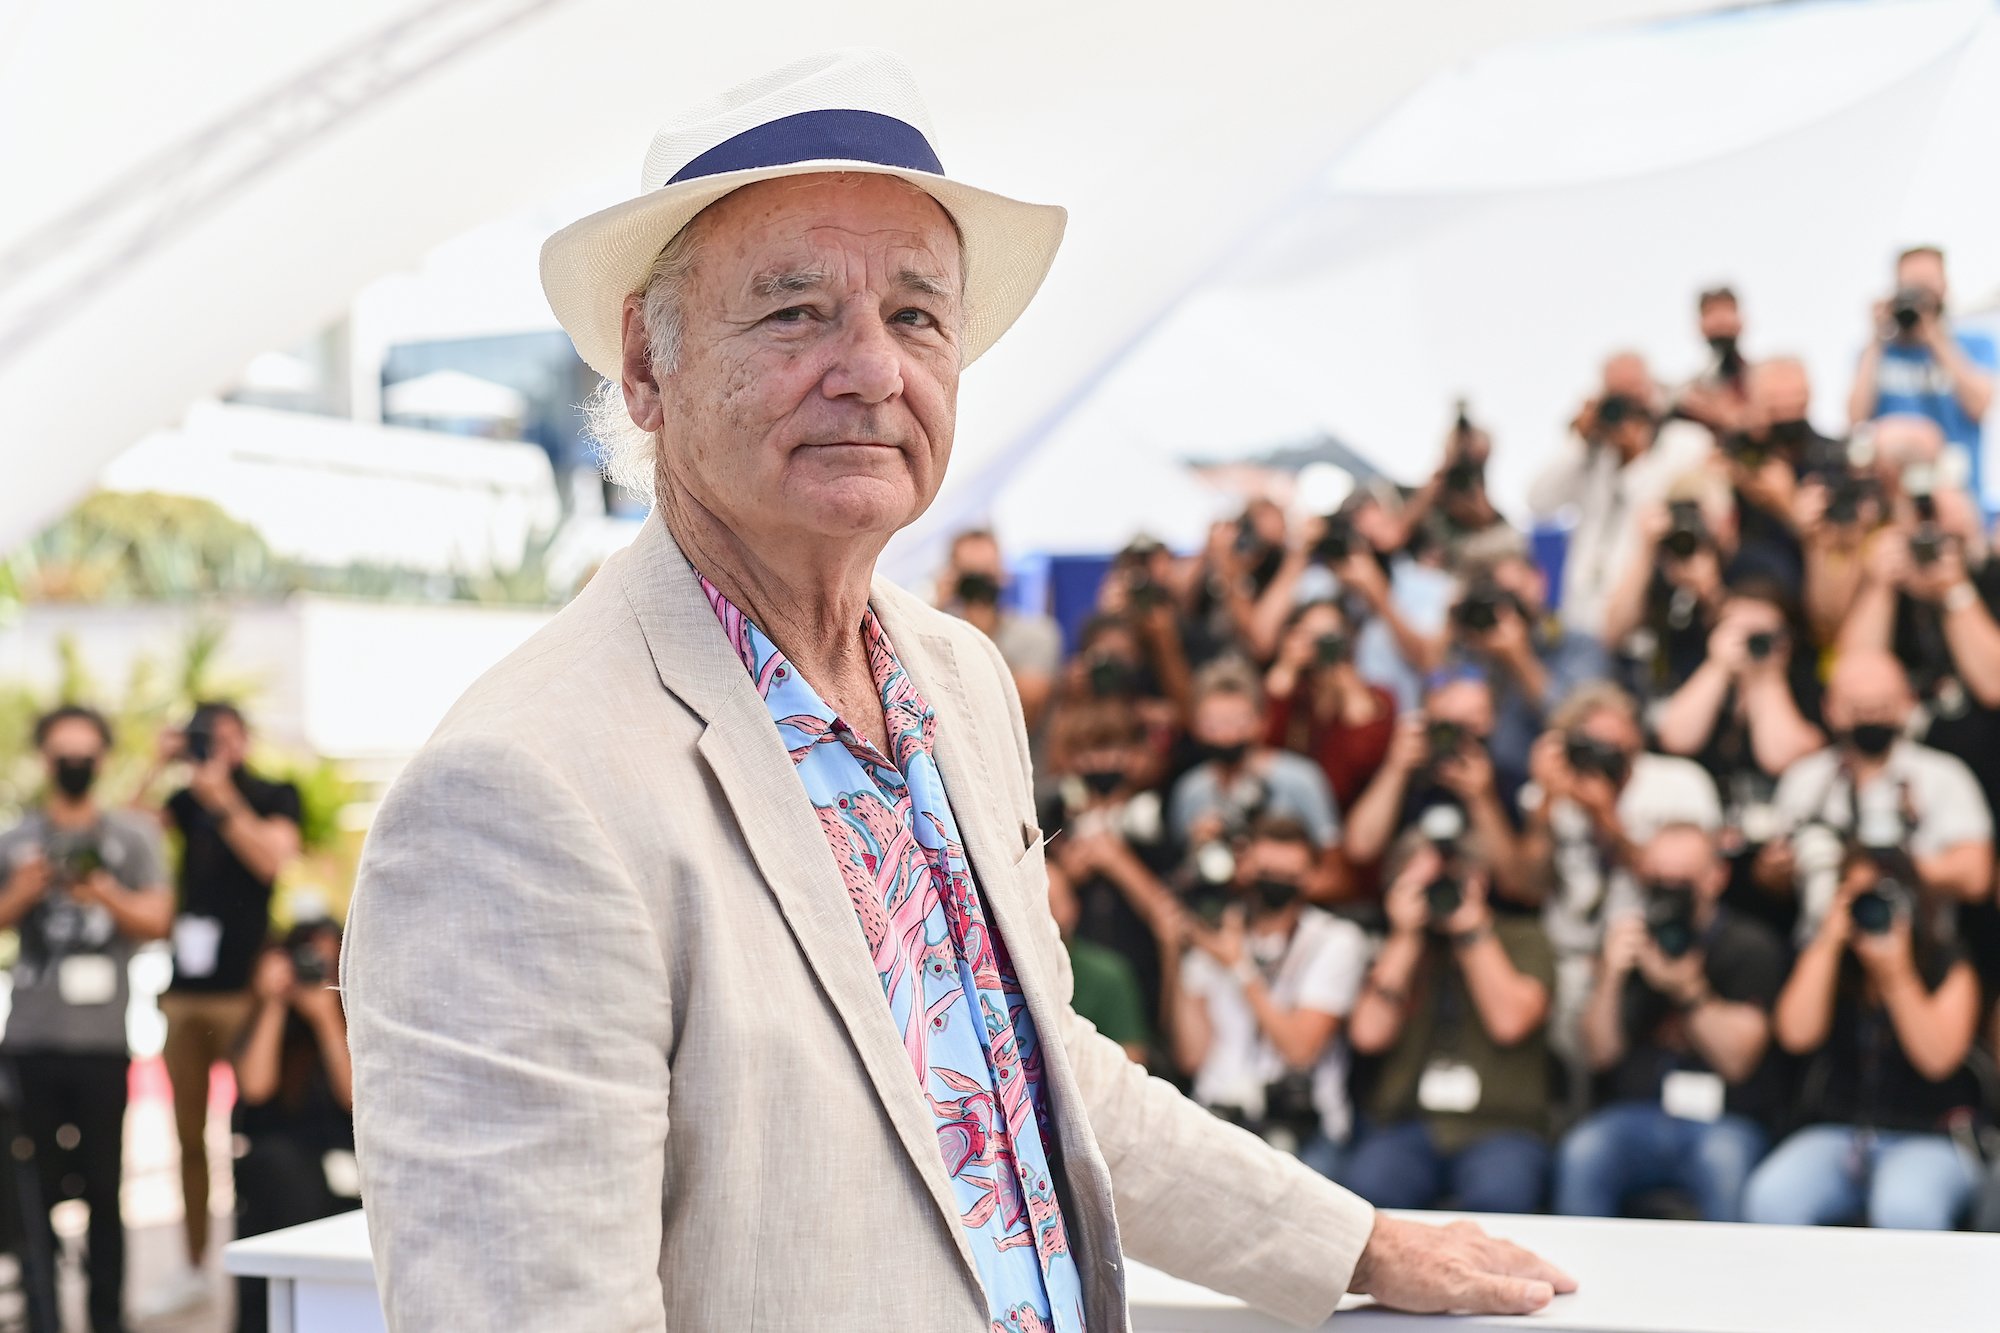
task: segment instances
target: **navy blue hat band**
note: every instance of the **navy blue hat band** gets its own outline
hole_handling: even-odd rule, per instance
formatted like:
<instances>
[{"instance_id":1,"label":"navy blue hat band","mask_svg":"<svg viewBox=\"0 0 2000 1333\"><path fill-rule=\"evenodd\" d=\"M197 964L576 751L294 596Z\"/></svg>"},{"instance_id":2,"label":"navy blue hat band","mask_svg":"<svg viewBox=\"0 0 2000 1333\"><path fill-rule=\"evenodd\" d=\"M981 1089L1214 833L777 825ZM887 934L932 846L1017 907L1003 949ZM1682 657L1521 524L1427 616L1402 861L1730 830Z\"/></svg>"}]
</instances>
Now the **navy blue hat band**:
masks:
<instances>
[{"instance_id":1,"label":"navy blue hat band","mask_svg":"<svg viewBox=\"0 0 2000 1333\"><path fill-rule=\"evenodd\" d=\"M668 184L714 175L822 159L845 159L942 175L943 167L923 134L908 123L880 113L847 109L823 109L797 113L753 127L696 156L669 179Z\"/></svg>"}]
</instances>

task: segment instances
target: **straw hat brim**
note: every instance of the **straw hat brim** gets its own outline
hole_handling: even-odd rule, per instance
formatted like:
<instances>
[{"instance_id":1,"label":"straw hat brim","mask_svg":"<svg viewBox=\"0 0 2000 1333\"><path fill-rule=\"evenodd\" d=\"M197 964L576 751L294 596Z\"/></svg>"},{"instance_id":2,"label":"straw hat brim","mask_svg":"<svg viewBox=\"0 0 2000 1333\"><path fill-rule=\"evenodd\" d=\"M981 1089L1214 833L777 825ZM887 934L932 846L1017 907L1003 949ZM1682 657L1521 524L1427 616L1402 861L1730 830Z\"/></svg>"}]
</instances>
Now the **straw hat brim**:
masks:
<instances>
[{"instance_id":1,"label":"straw hat brim","mask_svg":"<svg viewBox=\"0 0 2000 1333\"><path fill-rule=\"evenodd\" d=\"M963 366L986 351L1019 317L1044 281L1064 233L1067 214L1063 208L1019 201L930 173L857 160L821 159L705 176L660 188L585 217L550 236L540 251L540 275L549 304L586 364L614 382L622 376L622 311L625 297L637 290L661 249L704 208L735 190L759 181L814 173L859 172L900 177L930 194L954 219L962 236L966 288Z\"/></svg>"}]
</instances>

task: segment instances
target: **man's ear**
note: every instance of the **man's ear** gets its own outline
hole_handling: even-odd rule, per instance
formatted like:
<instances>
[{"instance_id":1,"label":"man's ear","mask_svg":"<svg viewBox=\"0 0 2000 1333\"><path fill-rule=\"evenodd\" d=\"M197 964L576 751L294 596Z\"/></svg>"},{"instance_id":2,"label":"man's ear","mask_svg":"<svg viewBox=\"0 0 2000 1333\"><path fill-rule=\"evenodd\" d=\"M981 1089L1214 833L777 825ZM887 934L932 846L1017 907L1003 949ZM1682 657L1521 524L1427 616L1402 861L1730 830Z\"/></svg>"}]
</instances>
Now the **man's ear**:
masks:
<instances>
[{"instance_id":1,"label":"man's ear","mask_svg":"<svg viewBox=\"0 0 2000 1333\"><path fill-rule=\"evenodd\" d=\"M636 426L648 432L659 431L663 421L660 387L651 362L650 347L642 316L642 295L636 293L626 296L622 310L622 368L621 385L628 412Z\"/></svg>"}]
</instances>

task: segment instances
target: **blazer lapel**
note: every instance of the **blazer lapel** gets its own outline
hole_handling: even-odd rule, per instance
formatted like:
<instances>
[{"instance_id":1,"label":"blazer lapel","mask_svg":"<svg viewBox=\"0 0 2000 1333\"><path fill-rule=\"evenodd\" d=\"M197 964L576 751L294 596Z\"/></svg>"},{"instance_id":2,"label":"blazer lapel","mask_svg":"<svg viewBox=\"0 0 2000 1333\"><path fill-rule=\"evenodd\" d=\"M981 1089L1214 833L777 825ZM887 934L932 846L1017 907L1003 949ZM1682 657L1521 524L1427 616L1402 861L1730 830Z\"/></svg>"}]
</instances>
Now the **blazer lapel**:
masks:
<instances>
[{"instance_id":1,"label":"blazer lapel","mask_svg":"<svg viewBox=\"0 0 2000 1333\"><path fill-rule=\"evenodd\" d=\"M918 1168L975 1284L978 1275L943 1162L933 1120L895 1027L862 931L816 816L749 672L732 650L693 571L655 509L630 549L620 574L663 684L707 723L697 747L719 782L760 871L809 965L844 1024L897 1133Z\"/></svg>"}]
</instances>

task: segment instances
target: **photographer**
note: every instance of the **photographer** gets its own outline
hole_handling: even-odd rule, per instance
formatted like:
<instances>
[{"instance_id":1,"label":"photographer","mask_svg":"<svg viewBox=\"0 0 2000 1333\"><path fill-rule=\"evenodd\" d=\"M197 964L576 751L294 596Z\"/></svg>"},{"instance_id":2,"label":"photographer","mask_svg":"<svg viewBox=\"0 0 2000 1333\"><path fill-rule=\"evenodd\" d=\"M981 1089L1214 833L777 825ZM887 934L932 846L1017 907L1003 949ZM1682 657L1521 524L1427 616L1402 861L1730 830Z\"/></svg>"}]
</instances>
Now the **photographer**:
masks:
<instances>
[{"instance_id":1,"label":"photographer","mask_svg":"<svg viewBox=\"0 0 2000 1333\"><path fill-rule=\"evenodd\" d=\"M1504 772L1525 774L1532 743L1544 728L1545 713L1580 684L1609 676L1609 659L1599 640L1569 630L1547 610L1547 577L1532 559L1524 539L1509 529L1496 529L1467 542L1463 551L1464 590L1451 612L1452 653L1475 664L1492 685L1495 713L1489 744L1495 761Z\"/></svg>"},{"instance_id":2,"label":"photographer","mask_svg":"<svg viewBox=\"0 0 2000 1333\"><path fill-rule=\"evenodd\" d=\"M1603 608L1602 643L1619 654L1634 691L1648 702L1675 691L1706 658L1707 644L1726 593L1728 571L1734 556L1734 513L1727 493L1711 474L1695 474L1675 482L1665 503L1647 507L1636 516L1638 543L1630 563L1618 573Z\"/></svg>"},{"instance_id":3,"label":"photographer","mask_svg":"<svg viewBox=\"0 0 2000 1333\"><path fill-rule=\"evenodd\" d=\"M172 982L159 1003L168 1025L163 1057L173 1088L180 1157L188 1266L142 1303L148 1316L174 1313L207 1299L207 1287L201 1273L207 1245L209 1170L204 1139L213 1064L229 1058L252 1008L251 972L268 933L272 890L276 875L300 851L300 797L294 785L259 778L244 765L250 739L242 714L230 703L201 703L184 730L162 732L157 762L139 792L149 791L169 763L188 764L187 785L169 796L159 816L183 837L178 914L173 924L174 970Z\"/></svg>"},{"instance_id":4,"label":"photographer","mask_svg":"<svg viewBox=\"0 0 2000 1333\"><path fill-rule=\"evenodd\" d=\"M1824 714L1834 743L1791 764L1780 781L1773 799L1779 824L1793 834L1767 844L1756 861L1757 882L1767 893L1797 896L1799 935L1810 938L1832 903L1839 839L1852 837L1871 816L1900 821L1921 883L1944 899L1975 904L1990 895L1993 869L1992 826L1988 806L1971 772L1956 758L1906 738L1916 704L1901 664L1887 653L1858 651L1842 654L1828 682Z\"/></svg>"},{"instance_id":5,"label":"photographer","mask_svg":"<svg viewBox=\"0 0 2000 1333\"><path fill-rule=\"evenodd\" d=\"M1709 832L1686 824L1664 828L1646 845L1639 862L1643 910L1612 919L1580 1027L1586 1059L1605 1086L1606 1104L1568 1133L1558 1151L1554 1210L1567 1215L1614 1217L1634 1194L1670 1186L1688 1190L1706 1221L1740 1221L1744 1185L1768 1143L1767 1125L1780 1111L1776 1069L1766 1063L1771 1008L1786 977L1783 947L1770 931L1720 905L1729 874Z\"/></svg>"},{"instance_id":6,"label":"photographer","mask_svg":"<svg viewBox=\"0 0 2000 1333\"><path fill-rule=\"evenodd\" d=\"M70 704L41 716L33 731L49 782L43 800L0 836L0 930L16 930L20 947L12 972L11 1007L0 1049L22 1094L22 1127L32 1148L45 1211L64 1200L74 1179L90 1212L88 1233L89 1313L93 1333L114 1333L123 1326L124 1226L120 1200L129 1055L126 1015L130 997L128 966L137 943L166 936L172 915L157 831L138 818L102 807L92 794L113 739L108 724L96 711ZM29 1279L30 1289L53 1290L56 1237L46 1212L24 1220L41 1235L30 1256L52 1260L47 1270Z\"/></svg>"},{"instance_id":7,"label":"photographer","mask_svg":"<svg viewBox=\"0 0 2000 1333\"><path fill-rule=\"evenodd\" d=\"M1820 435L1810 422L1810 382L1804 364L1793 358L1778 358L1758 363L1747 372L1745 409L1737 425L1717 432L1720 448L1715 459L1731 485L1737 528L1737 549L1729 572L1732 580L1753 574L1775 580L1794 597L1801 595L1805 578L1805 555L1798 530L1798 486L1841 449L1840 443Z\"/></svg>"},{"instance_id":8,"label":"photographer","mask_svg":"<svg viewBox=\"0 0 2000 1333\"><path fill-rule=\"evenodd\" d=\"M1196 680L1193 737L1202 759L1174 785L1169 805L1169 826L1177 844L1186 848L1218 836L1236 836L1260 815L1284 815L1302 822L1321 856L1321 866L1309 885L1313 899L1326 898L1338 871L1333 853L1340 835L1339 818L1324 776L1314 763L1298 755L1264 746L1265 724L1258 682L1246 665L1225 660L1205 668Z\"/></svg>"},{"instance_id":9,"label":"photographer","mask_svg":"<svg viewBox=\"0 0 2000 1333\"><path fill-rule=\"evenodd\" d=\"M1721 432L1735 428L1748 404L1747 363L1739 347L1744 327L1738 298L1730 287L1721 286L1701 291L1697 300L1698 331L1707 348L1707 361L1702 371L1678 391L1669 412Z\"/></svg>"},{"instance_id":10,"label":"photographer","mask_svg":"<svg viewBox=\"0 0 2000 1333\"><path fill-rule=\"evenodd\" d=\"M1166 675L1174 684L1163 683L1150 642L1124 615L1099 614L1086 621L1079 631L1077 651L1062 668L1061 687L1046 731L1047 751L1036 763L1037 772L1066 771L1074 767L1075 758L1065 753L1060 715L1072 708L1088 708L1100 701L1116 701L1129 707L1145 731L1148 762L1138 786L1148 788L1160 785L1167 775L1174 750L1182 739L1184 712L1192 712L1191 696L1184 704L1168 691L1191 693L1177 645L1165 645Z\"/></svg>"},{"instance_id":11,"label":"photographer","mask_svg":"<svg viewBox=\"0 0 2000 1333\"><path fill-rule=\"evenodd\" d=\"M1979 1090L1966 1065L1980 1015L1979 985L1969 961L1937 928L1937 916L1950 905L1914 884L1907 858L1890 847L1857 847L1845 855L1834 900L1818 923L1778 1001L1773 1032L1783 1050L1809 1058L1802 1113L1808 1125L1781 1143L1751 1177L1744 1201L1747 1221L1812 1226L1860 1220L1877 1227L1948 1231L1966 1211L1976 1187L1976 1160L1951 1131L1969 1126Z\"/></svg>"},{"instance_id":12,"label":"photographer","mask_svg":"<svg viewBox=\"0 0 2000 1333\"><path fill-rule=\"evenodd\" d=\"M986 530L962 531L952 541L948 564L939 579L937 605L974 625L993 640L1014 679L1029 733L1037 731L1053 691L1062 649L1061 632L1051 616L1002 610L999 603L1005 584L1005 568L996 538Z\"/></svg>"},{"instance_id":13,"label":"photographer","mask_svg":"<svg viewBox=\"0 0 2000 1333\"><path fill-rule=\"evenodd\" d=\"M1353 663L1353 640L1339 602L1325 599L1300 605L1288 618L1275 662L1264 678L1269 713L1265 742L1313 759L1325 775L1339 809L1347 809L1383 764L1394 728L1395 701L1386 689L1363 681Z\"/></svg>"},{"instance_id":14,"label":"photographer","mask_svg":"<svg viewBox=\"0 0 2000 1333\"><path fill-rule=\"evenodd\" d=\"M1382 768L1347 815L1343 846L1344 857L1355 867L1375 867L1402 833L1419 825L1427 811L1442 806L1454 807L1485 850L1493 880L1503 896L1519 899L1529 891L1521 882L1517 843L1518 796L1525 774L1500 772L1487 744L1494 727L1493 693L1480 672L1464 670L1434 676L1422 710L1401 722Z\"/></svg>"},{"instance_id":15,"label":"photographer","mask_svg":"<svg viewBox=\"0 0 2000 1333\"><path fill-rule=\"evenodd\" d=\"M1442 459L1432 476L1411 495L1398 518L1402 537L1395 546L1406 548L1419 533L1438 546L1445 569L1457 571L1465 543L1493 530L1510 531L1492 503L1486 486L1486 468L1493 448L1489 433L1471 424L1464 401L1458 403L1456 421L1446 437Z\"/></svg>"},{"instance_id":16,"label":"photographer","mask_svg":"<svg viewBox=\"0 0 2000 1333\"><path fill-rule=\"evenodd\" d=\"M1712 449L1708 431L1690 421L1660 423L1659 394L1641 357L1623 352L1604 363L1600 393L1586 402L1573 421L1570 437L1530 486L1527 503L1536 520L1549 523L1575 513L1564 564L1561 604L1565 623L1574 631L1617 642L1603 630L1606 601L1617 573L1631 563L1639 550L1636 516L1661 499L1675 479L1697 467Z\"/></svg>"},{"instance_id":17,"label":"photographer","mask_svg":"<svg viewBox=\"0 0 2000 1333\"><path fill-rule=\"evenodd\" d=\"M1253 499L1235 521L1211 523L1205 547L1194 569L1186 600L1185 649L1190 662L1200 667L1232 653L1248 652L1260 662L1268 659L1272 641L1258 634L1259 616L1272 614L1271 608L1291 604L1290 582L1279 587L1293 549L1283 509L1267 498Z\"/></svg>"},{"instance_id":18,"label":"photographer","mask_svg":"<svg viewBox=\"0 0 2000 1333\"><path fill-rule=\"evenodd\" d=\"M1356 1054L1383 1057L1358 1138L1340 1173L1341 1183L1379 1207L1428 1208L1448 1199L1467 1211L1528 1213L1540 1207L1550 1158L1544 1135L1549 1110L1545 1022L1549 1010L1553 968L1546 940L1532 919L1494 916L1486 901L1487 877L1473 843L1448 858L1419 835L1397 845L1386 904L1391 929L1356 1001L1348 1035Z\"/></svg>"},{"instance_id":19,"label":"photographer","mask_svg":"<svg viewBox=\"0 0 2000 1333\"><path fill-rule=\"evenodd\" d=\"M1874 337L1861 354L1849 403L1850 421L1858 423L1902 412L1927 417L1937 424L1963 465L1969 491L1981 496L1982 422L1994 396L1994 376L2000 364L1993 341L1983 334L1955 331L1946 319L1947 291L1944 254L1937 247L1921 246L1906 250L1896 259L1896 293L1873 307Z\"/></svg>"},{"instance_id":20,"label":"photographer","mask_svg":"<svg viewBox=\"0 0 2000 1333\"><path fill-rule=\"evenodd\" d=\"M354 1151L352 1076L340 995L330 983L338 974L340 928L323 920L295 926L282 944L266 950L256 964L252 989L257 1004L234 1058L239 1097L232 1114L232 1132L241 1142L234 1164L238 1237L258 1235L358 1208ZM238 1333L264 1333L268 1323L267 1284L263 1279L238 1279Z\"/></svg>"},{"instance_id":21,"label":"photographer","mask_svg":"<svg viewBox=\"0 0 2000 1333\"><path fill-rule=\"evenodd\" d=\"M1052 720L1054 748L1065 757L1051 794L1037 815L1048 842L1050 873L1075 908L1071 934L1077 942L1111 951L1125 961L1138 981L1147 1028L1165 1023L1168 982L1178 949L1178 907L1164 881L1176 865L1175 849L1168 838L1160 795L1148 785L1152 764L1145 729L1129 705L1114 698L1063 707Z\"/></svg>"},{"instance_id":22,"label":"photographer","mask_svg":"<svg viewBox=\"0 0 2000 1333\"><path fill-rule=\"evenodd\" d=\"M1351 1118L1346 1089L1347 1055L1339 1035L1366 966L1368 943L1357 925L1306 905L1302 894L1315 862L1315 848L1304 827L1294 820L1267 817L1252 826L1237 862L1232 902L1214 928L1190 923L1190 947L1181 968L1174 1041L1177 1064L1193 1078L1194 1100L1286 1146L1323 1175L1333 1176L1339 1148L1348 1138Z\"/></svg>"},{"instance_id":23,"label":"photographer","mask_svg":"<svg viewBox=\"0 0 2000 1333\"><path fill-rule=\"evenodd\" d=\"M1549 1041L1575 1067L1582 1065L1577 1025L1591 987L1606 918L1638 900L1633 871L1638 850L1668 825L1689 824L1714 833L1721 827L1721 809L1713 782L1699 766L1688 760L1646 752L1636 708L1630 697L1613 685L1602 683L1581 687L1552 715L1552 730L1536 742L1531 761L1531 780L1519 798L1525 817L1520 845L1525 881L1541 900L1543 925L1556 957L1556 984Z\"/></svg>"}]
</instances>

